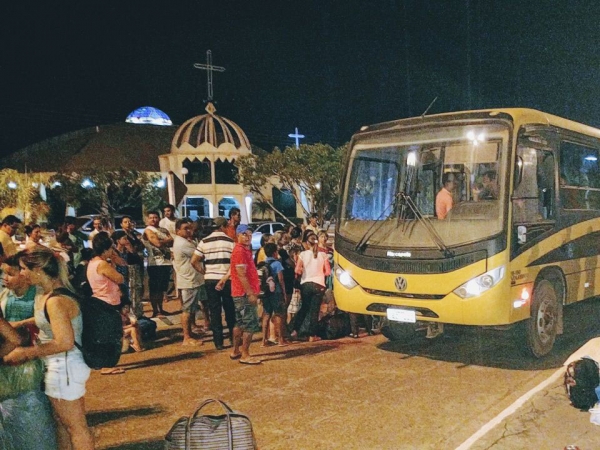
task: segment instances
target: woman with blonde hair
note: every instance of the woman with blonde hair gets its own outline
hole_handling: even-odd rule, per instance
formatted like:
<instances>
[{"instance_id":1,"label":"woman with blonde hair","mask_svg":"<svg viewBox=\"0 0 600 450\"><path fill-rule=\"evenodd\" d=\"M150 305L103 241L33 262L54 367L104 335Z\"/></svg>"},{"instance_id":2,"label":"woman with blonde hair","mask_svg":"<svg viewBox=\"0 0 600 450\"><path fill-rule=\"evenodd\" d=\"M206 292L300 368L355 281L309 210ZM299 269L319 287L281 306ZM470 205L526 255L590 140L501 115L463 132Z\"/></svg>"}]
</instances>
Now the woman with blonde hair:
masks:
<instances>
[{"instance_id":1,"label":"woman with blonde hair","mask_svg":"<svg viewBox=\"0 0 600 450\"><path fill-rule=\"evenodd\" d=\"M4 357L4 362L10 364L21 364L34 358L43 357L46 363L45 392L49 398L57 423L57 434L60 449L94 449L94 441L86 421L84 400L85 386L90 374L90 369L84 362L82 353L74 343L81 342L82 330L82 315L68 279L68 274L65 262L51 250L41 247L37 247L24 252L20 260L21 271L34 284L42 288L43 294L36 302L34 315L35 323L40 330L38 345L30 347L17 347Z\"/></svg>"}]
</instances>

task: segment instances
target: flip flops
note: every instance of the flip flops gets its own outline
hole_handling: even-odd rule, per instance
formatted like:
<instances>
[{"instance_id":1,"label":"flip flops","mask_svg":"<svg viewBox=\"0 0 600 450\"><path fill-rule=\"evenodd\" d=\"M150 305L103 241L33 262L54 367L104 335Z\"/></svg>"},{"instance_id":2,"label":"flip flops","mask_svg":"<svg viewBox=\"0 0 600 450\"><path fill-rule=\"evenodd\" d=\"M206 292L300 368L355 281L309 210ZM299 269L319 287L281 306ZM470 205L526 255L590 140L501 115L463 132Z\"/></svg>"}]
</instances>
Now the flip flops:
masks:
<instances>
[{"instance_id":1,"label":"flip flops","mask_svg":"<svg viewBox=\"0 0 600 450\"><path fill-rule=\"evenodd\" d=\"M252 358L245 359L241 359L238 361L242 364L253 365L259 365L263 362L259 359L255 358L250 357Z\"/></svg>"},{"instance_id":2,"label":"flip flops","mask_svg":"<svg viewBox=\"0 0 600 450\"><path fill-rule=\"evenodd\" d=\"M121 374L125 373L125 370L121 368L116 367L112 368L102 369L100 373L102 374L100 375L112 375Z\"/></svg>"},{"instance_id":3,"label":"flip flops","mask_svg":"<svg viewBox=\"0 0 600 450\"><path fill-rule=\"evenodd\" d=\"M229 356L231 360L237 360L241 358L242 357L241 353L236 355L231 355Z\"/></svg>"}]
</instances>

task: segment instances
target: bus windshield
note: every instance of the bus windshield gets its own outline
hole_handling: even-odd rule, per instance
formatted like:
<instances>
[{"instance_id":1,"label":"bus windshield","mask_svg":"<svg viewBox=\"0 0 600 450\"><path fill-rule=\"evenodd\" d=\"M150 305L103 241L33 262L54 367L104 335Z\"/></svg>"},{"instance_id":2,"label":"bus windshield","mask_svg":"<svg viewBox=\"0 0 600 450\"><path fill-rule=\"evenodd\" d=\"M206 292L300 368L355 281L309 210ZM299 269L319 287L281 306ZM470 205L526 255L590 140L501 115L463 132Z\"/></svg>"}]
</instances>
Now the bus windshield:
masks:
<instances>
[{"instance_id":1,"label":"bus windshield","mask_svg":"<svg viewBox=\"0 0 600 450\"><path fill-rule=\"evenodd\" d=\"M363 241L370 246L384 246L388 248L428 248L437 246L433 234L437 233L446 246L455 246L491 237L502 231L507 165L509 134L508 125L494 123L479 125L448 126L406 131L393 131L356 139L352 149L343 194L339 231L341 236L355 243ZM427 220L435 231L428 230Z\"/></svg>"}]
</instances>

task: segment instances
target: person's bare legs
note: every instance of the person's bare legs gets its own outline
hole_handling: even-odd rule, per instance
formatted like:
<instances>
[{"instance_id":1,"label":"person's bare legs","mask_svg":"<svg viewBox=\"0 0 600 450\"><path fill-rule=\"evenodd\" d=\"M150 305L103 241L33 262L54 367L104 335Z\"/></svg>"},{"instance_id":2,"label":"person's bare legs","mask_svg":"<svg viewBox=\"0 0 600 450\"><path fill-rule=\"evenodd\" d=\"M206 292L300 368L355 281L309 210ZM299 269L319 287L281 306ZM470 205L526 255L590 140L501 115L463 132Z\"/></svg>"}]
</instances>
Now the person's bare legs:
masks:
<instances>
[{"instance_id":1,"label":"person's bare legs","mask_svg":"<svg viewBox=\"0 0 600 450\"><path fill-rule=\"evenodd\" d=\"M144 349L142 337L141 332L139 325L135 324L132 329L131 336L133 342L133 346L134 350L139 351L143 351Z\"/></svg>"},{"instance_id":2,"label":"person's bare legs","mask_svg":"<svg viewBox=\"0 0 600 450\"><path fill-rule=\"evenodd\" d=\"M57 434L59 443L59 450L94 450L94 440L86 421L84 399L83 397L77 400L71 401L49 398L57 420L59 430Z\"/></svg>"},{"instance_id":3,"label":"person's bare legs","mask_svg":"<svg viewBox=\"0 0 600 450\"><path fill-rule=\"evenodd\" d=\"M192 322L195 321L195 313L193 314L189 312L182 312L181 317L182 326L183 334L183 345L200 345L204 342L192 338Z\"/></svg>"},{"instance_id":4,"label":"person's bare legs","mask_svg":"<svg viewBox=\"0 0 600 450\"><path fill-rule=\"evenodd\" d=\"M277 334L276 339L280 347L289 344L285 338L286 334L286 326L282 316L275 314L273 318L274 327Z\"/></svg>"},{"instance_id":5,"label":"person's bare legs","mask_svg":"<svg viewBox=\"0 0 600 450\"><path fill-rule=\"evenodd\" d=\"M246 332L244 331L242 336L241 355L242 355L241 360L247 360L250 358L249 349L252 341L253 333Z\"/></svg>"},{"instance_id":6,"label":"person's bare legs","mask_svg":"<svg viewBox=\"0 0 600 450\"><path fill-rule=\"evenodd\" d=\"M262 346L264 347L268 346L269 342L268 343L269 333L269 323L271 318L271 314L263 313L262 322L262 334L263 332Z\"/></svg>"},{"instance_id":7,"label":"person's bare legs","mask_svg":"<svg viewBox=\"0 0 600 450\"><path fill-rule=\"evenodd\" d=\"M233 335L232 339L233 347L232 352L230 356L233 358L238 358L240 354L240 348L242 344L242 333L243 335L241 328L240 328L236 326L233 329Z\"/></svg>"}]
</instances>

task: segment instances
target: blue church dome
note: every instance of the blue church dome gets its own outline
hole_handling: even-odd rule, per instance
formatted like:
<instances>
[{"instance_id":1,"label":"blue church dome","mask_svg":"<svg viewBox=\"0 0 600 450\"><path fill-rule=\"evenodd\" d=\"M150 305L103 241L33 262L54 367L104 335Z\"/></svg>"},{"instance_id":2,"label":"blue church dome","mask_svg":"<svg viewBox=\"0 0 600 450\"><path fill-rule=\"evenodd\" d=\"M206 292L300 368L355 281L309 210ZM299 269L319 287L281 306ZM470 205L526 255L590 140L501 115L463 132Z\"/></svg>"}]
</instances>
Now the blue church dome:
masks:
<instances>
[{"instance_id":1,"label":"blue church dome","mask_svg":"<svg viewBox=\"0 0 600 450\"><path fill-rule=\"evenodd\" d=\"M140 124L148 124L157 125L168 126L172 125L172 122L168 116L162 111L156 108L148 106L144 106L146 107L141 107L135 110L128 115L125 121L129 123Z\"/></svg>"}]
</instances>

